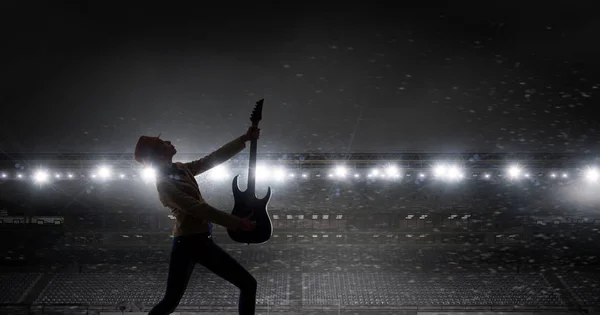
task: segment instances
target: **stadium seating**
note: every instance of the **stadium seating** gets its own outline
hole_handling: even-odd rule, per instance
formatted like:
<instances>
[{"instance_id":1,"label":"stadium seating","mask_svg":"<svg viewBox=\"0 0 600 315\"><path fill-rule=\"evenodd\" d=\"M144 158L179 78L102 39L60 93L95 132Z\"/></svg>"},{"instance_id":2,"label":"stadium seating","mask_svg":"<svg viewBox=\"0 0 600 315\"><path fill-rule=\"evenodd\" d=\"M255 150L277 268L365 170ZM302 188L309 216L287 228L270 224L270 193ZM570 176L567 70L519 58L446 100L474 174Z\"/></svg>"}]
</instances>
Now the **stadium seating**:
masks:
<instances>
[{"instance_id":1,"label":"stadium seating","mask_svg":"<svg viewBox=\"0 0 600 315\"><path fill-rule=\"evenodd\" d=\"M164 295L167 274L163 272L150 273L59 273L51 281L36 300L37 304L79 304L102 305L115 305L122 301L135 301L147 305L157 304ZM181 305L216 305L225 306L236 305L239 290L232 285L209 273L201 273L195 272L190 280L187 291L181 301ZM259 274L254 275L259 283L257 297L259 304L272 304L284 305L289 304L289 274Z\"/></svg>"},{"instance_id":2,"label":"stadium seating","mask_svg":"<svg viewBox=\"0 0 600 315\"><path fill-rule=\"evenodd\" d=\"M290 286L301 280L303 305L383 306L406 305L534 305L557 306L565 304L563 300L547 282L539 274L487 273L472 273L460 275L445 273L303 273L301 279L292 280L290 273L255 274L259 285L257 300L259 305L290 305ZM58 273L37 299L35 303L54 304L75 304L114 305L124 300L141 302L145 305L156 304L161 298L165 290L166 273L148 273L142 274L120 273ZM230 284L209 273L194 273L180 305L202 305L231 306L237 303L238 290Z\"/></svg>"},{"instance_id":3,"label":"stadium seating","mask_svg":"<svg viewBox=\"0 0 600 315\"><path fill-rule=\"evenodd\" d=\"M600 273L584 272L582 273L576 272L565 274L558 274L557 276L580 304L587 306L600 305Z\"/></svg>"},{"instance_id":4,"label":"stadium seating","mask_svg":"<svg viewBox=\"0 0 600 315\"><path fill-rule=\"evenodd\" d=\"M36 282L41 276L41 273L0 273L0 303L18 303L22 297Z\"/></svg>"},{"instance_id":5,"label":"stadium seating","mask_svg":"<svg viewBox=\"0 0 600 315\"><path fill-rule=\"evenodd\" d=\"M553 293L553 289L538 275L508 274L468 274L460 275L420 273L305 273L303 277L303 286L304 290L303 303L308 305L321 304L360 305L380 306L387 305L538 305L563 305L561 298Z\"/></svg>"}]
</instances>

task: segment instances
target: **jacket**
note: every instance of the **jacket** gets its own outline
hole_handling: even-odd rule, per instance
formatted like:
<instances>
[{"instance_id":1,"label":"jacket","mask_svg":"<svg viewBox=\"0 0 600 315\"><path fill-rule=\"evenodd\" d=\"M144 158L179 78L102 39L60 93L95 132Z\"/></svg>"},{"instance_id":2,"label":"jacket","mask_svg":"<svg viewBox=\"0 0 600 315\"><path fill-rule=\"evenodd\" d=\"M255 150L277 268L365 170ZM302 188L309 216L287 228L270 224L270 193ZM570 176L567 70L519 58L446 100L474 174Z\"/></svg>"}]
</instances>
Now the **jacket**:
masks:
<instances>
[{"instance_id":1,"label":"jacket","mask_svg":"<svg viewBox=\"0 0 600 315\"><path fill-rule=\"evenodd\" d=\"M200 192L195 176L200 174L228 160L240 152L246 147L242 138L236 138L207 156L191 162L184 163L178 162L173 164L171 169L159 171L156 180L156 185L160 201L166 207L170 209L176 220L173 229L173 237L209 232L209 222L223 226L228 229L237 229L241 219L231 214L216 209L205 202Z\"/></svg>"}]
</instances>

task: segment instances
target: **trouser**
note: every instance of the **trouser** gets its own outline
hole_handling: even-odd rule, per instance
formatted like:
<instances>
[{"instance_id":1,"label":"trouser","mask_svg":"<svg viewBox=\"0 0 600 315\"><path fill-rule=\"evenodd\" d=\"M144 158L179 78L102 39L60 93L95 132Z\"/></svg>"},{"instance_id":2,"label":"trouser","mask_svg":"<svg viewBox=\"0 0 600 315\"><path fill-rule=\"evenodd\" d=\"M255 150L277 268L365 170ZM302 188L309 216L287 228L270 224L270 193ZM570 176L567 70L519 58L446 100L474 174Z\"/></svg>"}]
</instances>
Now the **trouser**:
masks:
<instances>
[{"instance_id":1,"label":"trouser","mask_svg":"<svg viewBox=\"0 0 600 315\"><path fill-rule=\"evenodd\" d=\"M208 233L174 237L173 244L170 258L166 292L164 297L147 315L165 315L174 312L183 296L196 263L199 263L215 274L236 286L240 291L238 307L240 315L254 315L257 283L254 277L225 251L213 242Z\"/></svg>"}]
</instances>

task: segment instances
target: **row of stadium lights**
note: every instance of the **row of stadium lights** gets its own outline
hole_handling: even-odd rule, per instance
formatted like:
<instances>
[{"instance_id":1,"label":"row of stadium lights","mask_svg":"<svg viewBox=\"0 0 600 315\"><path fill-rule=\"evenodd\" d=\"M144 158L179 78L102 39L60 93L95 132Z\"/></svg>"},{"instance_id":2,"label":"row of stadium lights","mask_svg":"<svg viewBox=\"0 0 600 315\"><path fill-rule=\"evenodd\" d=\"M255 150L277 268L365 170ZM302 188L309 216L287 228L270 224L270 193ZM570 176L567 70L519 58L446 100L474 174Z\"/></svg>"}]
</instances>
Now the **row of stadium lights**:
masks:
<instances>
[{"instance_id":1,"label":"row of stadium lights","mask_svg":"<svg viewBox=\"0 0 600 315\"><path fill-rule=\"evenodd\" d=\"M273 220L281 220L285 217L286 220L291 220L295 219L301 220L308 219L309 215L300 214L294 215L289 214L285 215L273 214ZM417 215L413 214L409 214L404 218L407 220L411 220L415 219L424 220L428 219L429 216L426 214L421 214ZM331 215L325 214L320 215L314 214L309 216L313 220L318 220L320 216L321 220L329 220ZM460 219L465 220L469 219L472 216L469 214L461 215ZM343 214L336 214L335 217L336 220L340 220L344 219ZM452 220L459 217L457 214L452 214L446 218ZM176 218L170 214L169 217L174 220ZM333 219L333 214L331 216Z\"/></svg>"},{"instance_id":2,"label":"row of stadium lights","mask_svg":"<svg viewBox=\"0 0 600 315\"><path fill-rule=\"evenodd\" d=\"M438 165L433 168L433 178L451 181L458 181L465 178L464 171L462 168L452 165ZM257 166L257 180L264 180L270 178L280 181L290 178L295 178L296 174L287 172L282 168L275 168L271 171L263 166ZM400 170L394 166L389 166L381 168L376 168L367 174L367 178L372 179L380 178L393 180L402 177ZM513 165L507 169L507 174L510 179L530 178L534 176L524 171L523 168L517 165ZM345 166L338 166L332 170L328 175L329 178L340 179L345 179L350 177L350 171ZM221 165L209 171L210 177L215 180L221 180L230 178L229 172ZM102 166L89 177L105 180L113 178L112 170L106 166ZM590 182L595 183L600 182L600 173L596 167L588 167L585 172L585 179ZM48 182L52 177L48 171L42 169L35 172L32 177L35 182L42 183ZM154 180L156 173L152 168L144 168L141 172L141 178L148 181ZM67 173L63 178L62 174L57 173L52 176L56 179L66 178L71 179L77 178L73 173ZM550 178L569 178L567 173L560 174L555 173L551 173ZM493 176L489 173L484 173L482 178L489 179ZM419 173L418 177L423 180L428 176L424 173ZM1 173L0 177L4 179L9 179L7 173ZM126 174L120 173L117 178L123 179L127 178ZM20 173L16 175L17 180L24 178L24 175ZM306 172L299 175L303 178L310 177ZM361 174L355 173L354 178L361 178ZM478 177L478 174L473 174L473 177ZM315 177L322 177L318 173ZM410 172L405 176L411 176ZM544 175L540 173L538 177Z\"/></svg>"},{"instance_id":3,"label":"row of stadium lights","mask_svg":"<svg viewBox=\"0 0 600 315\"><path fill-rule=\"evenodd\" d=\"M424 238L428 236L430 235L428 234L415 235L411 234L405 234L403 235L407 238ZM319 238L319 236L322 238L329 238L329 234L323 234L321 235L317 234L313 234L309 237L315 238ZM345 234L335 234L335 238L343 238ZM383 235L377 234L373 234L372 237L375 238L383 237L385 236ZM392 234L388 234L384 237L390 238L394 238L396 235ZM308 237L308 235L306 236L302 234L297 235L298 238L303 238ZM286 238L292 238L295 236L291 234L286 234ZM128 238L133 237L131 236L122 234L121 237L124 238ZM141 235L134 235L132 236L136 238L143 238L143 236ZM279 238L281 236L278 234L273 234L274 239L275 238ZM516 233L515 235L510 235L509 237L516 237ZM502 235L498 235L495 237L502 237Z\"/></svg>"}]
</instances>

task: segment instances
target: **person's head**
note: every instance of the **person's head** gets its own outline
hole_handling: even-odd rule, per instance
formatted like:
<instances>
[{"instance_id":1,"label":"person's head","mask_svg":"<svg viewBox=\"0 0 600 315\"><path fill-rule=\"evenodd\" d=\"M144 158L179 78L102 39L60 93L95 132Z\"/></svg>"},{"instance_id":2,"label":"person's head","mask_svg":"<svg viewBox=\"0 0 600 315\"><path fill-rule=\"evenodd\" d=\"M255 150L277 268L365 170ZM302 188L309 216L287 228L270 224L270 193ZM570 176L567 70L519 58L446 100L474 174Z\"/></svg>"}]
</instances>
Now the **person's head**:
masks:
<instances>
[{"instance_id":1,"label":"person's head","mask_svg":"<svg viewBox=\"0 0 600 315\"><path fill-rule=\"evenodd\" d=\"M163 140L158 137L140 136L136 145L134 155L134 159L139 163L146 165L154 164L159 165L169 164L172 163L172 158L177 152L174 146L168 141Z\"/></svg>"}]
</instances>

